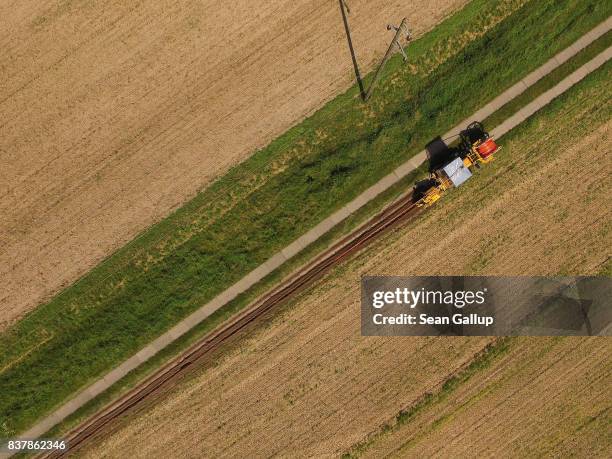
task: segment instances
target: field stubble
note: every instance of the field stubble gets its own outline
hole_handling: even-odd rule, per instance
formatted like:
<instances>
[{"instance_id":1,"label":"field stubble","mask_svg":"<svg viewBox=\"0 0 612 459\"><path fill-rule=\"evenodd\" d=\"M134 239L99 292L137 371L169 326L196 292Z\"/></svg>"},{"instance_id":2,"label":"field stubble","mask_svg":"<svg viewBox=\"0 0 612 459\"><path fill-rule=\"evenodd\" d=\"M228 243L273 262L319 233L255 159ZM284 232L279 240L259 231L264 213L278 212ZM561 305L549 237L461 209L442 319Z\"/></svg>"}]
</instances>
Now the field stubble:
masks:
<instances>
[{"instance_id":1,"label":"field stubble","mask_svg":"<svg viewBox=\"0 0 612 459\"><path fill-rule=\"evenodd\" d=\"M612 367L609 362L612 345L606 338L516 338L507 355L454 392L440 403L416 415L411 422L383 437L364 457L472 457L476 454L489 457L534 457L547 456L610 457L610 438L606 436L610 420L609 380L612 375Z\"/></svg>"}]
</instances>

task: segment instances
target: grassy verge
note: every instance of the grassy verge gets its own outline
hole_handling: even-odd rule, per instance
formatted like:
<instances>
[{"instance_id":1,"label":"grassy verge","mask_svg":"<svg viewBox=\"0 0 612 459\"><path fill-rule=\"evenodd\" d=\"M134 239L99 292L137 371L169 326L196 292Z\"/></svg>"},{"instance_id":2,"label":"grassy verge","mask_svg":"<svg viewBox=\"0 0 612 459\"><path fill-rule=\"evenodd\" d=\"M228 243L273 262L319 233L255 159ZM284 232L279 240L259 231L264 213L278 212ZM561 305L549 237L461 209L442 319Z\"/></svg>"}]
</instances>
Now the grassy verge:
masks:
<instances>
[{"instance_id":1,"label":"grassy verge","mask_svg":"<svg viewBox=\"0 0 612 459\"><path fill-rule=\"evenodd\" d=\"M612 6L595 0L531 1L475 0L445 23L412 44L409 65L403 66L400 59L392 60L370 105L360 103L357 88L353 88L223 177L175 213L137 238L49 303L40 307L0 337L0 438L14 435L134 352L240 278L415 153L436 134L442 133L606 18ZM220 312L217 321L232 312L231 308ZM508 63L500 71L499 62Z\"/></svg>"},{"instance_id":2,"label":"grassy verge","mask_svg":"<svg viewBox=\"0 0 612 459\"><path fill-rule=\"evenodd\" d=\"M556 85L569 75L612 45L612 30L596 40L576 55L530 87L523 93L502 107L484 121L485 125L489 127L493 127L498 125L542 94Z\"/></svg>"}]
</instances>

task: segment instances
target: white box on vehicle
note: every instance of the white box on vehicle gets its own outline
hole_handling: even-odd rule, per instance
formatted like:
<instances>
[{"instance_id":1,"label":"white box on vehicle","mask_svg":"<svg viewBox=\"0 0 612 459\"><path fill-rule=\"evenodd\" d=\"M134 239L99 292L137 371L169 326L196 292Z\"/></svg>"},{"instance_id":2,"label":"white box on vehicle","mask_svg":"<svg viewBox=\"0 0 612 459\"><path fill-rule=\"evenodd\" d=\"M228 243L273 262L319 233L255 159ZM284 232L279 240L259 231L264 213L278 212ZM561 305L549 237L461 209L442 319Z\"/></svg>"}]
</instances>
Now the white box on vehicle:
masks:
<instances>
[{"instance_id":1,"label":"white box on vehicle","mask_svg":"<svg viewBox=\"0 0 612 459\"><path fill-rule=\"evenodd\" d=\"M456 158L445 166L442 169L446 175L451 181L456 188L469 179L473 175L467 167L466 167L461 158Z\"/></svg>"}]
</instances>

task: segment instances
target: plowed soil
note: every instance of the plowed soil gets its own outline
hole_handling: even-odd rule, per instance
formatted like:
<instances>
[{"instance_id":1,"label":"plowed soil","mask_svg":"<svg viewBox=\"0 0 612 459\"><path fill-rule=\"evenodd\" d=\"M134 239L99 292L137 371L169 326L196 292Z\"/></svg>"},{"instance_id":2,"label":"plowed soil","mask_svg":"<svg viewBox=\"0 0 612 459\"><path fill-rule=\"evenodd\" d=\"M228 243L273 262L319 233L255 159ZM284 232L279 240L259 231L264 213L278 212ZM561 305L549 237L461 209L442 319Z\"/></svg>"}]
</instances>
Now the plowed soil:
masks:
<instances>
[{"instance_id":1,"label":"plowed soil","mask_svg":"<svg viewBox=\"0 0 612 459\"><path fill-rule=\"evenodd\" d=\"M9 1L0 5L0 42L3 51L0 60L0 278L0 329L73 281L135 235L185 202L215 177L321 106L326 100L355 82L338 1L328 0L289 1L280 0L221 2L211 0L178 2L174 0L94 3L80 0L46 1ZM350 0L352 34L362 71L367 71L386 49L389 39L385 25L406 16L417 36L463 4L467 0L418 0L411 2Z\"/></svg>"},{"instance_id":2,"label":"plowed soil","mask_svg":"<svg viewBox=\"0 0 612 459\"><path fill-rule=\"evenodd\" d=\"M425 213L419 220L377 242L363 255L337 269L264 328L257 330L214 368L201 373L142 413L137 415L86 452L91 457L151 457L170 451L182 457L255 457L290 454L305 457L339 455L393 419L399 411L414 404L425 393L438 391L444 380L490 341L480 338L364 338L359 333L361 275L491 274L596 274L609 257L611 209L601 204L612 198L609 174L612 159L607 153L612 143L608 106L596 103L605 99L609 85L599 84L556 103L553 111L529 121L507 140L494 166L482 169L478 177L446 196L441 204ZM529 357L524 367L514 362L507 376L492 375L502 385L481 404L475 404L467 419L469 430L462 438L463 416L450 423L450 436L438 435L435 445L442 448L453 446L445 440L456 438L459 456L473 438L479 441L483 455L500 451L478 435L486 429L487 438L508 431L502 440L530 456L562 430L564 401L580 410L572 422L601 433L610 368L606 363L611 347L602 340L567 339L545 354L546 341L530 340L508 357L522 363L521 352ZM559 414L559 423L549 430L540 419L554 408ZM524 435L539 439L535 450L520 450ZM495 412L497 405L509 415L507 419ZM518 432L512 434L512 427L523 422ZM570 436L558 439L569 446ZM561 442L550 451L563 451Z\"/></svg>"}]
</instances>

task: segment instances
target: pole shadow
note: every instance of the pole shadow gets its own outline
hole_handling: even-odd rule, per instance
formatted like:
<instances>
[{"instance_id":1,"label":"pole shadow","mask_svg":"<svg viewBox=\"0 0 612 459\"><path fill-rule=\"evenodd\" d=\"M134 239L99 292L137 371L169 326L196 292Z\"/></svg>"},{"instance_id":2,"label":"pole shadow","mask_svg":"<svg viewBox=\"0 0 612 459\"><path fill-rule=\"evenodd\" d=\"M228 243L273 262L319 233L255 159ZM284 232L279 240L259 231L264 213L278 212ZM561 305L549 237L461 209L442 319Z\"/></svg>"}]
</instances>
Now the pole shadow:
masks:
<instances>
[{"instance_id":1,"label":"pole shadow","mask_svg":"<svg viewBox=\"0 0 612 459\"><path fill-rule=\"evenodd\" d=\"M360 92L362 100L365 100L366 95L357 60L352 41L349 23L347 18L344 0L339 0L339 4L346 33L349 48L356 77Z\"/></svg>"}]
</instances>

